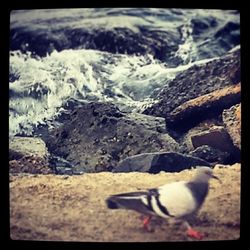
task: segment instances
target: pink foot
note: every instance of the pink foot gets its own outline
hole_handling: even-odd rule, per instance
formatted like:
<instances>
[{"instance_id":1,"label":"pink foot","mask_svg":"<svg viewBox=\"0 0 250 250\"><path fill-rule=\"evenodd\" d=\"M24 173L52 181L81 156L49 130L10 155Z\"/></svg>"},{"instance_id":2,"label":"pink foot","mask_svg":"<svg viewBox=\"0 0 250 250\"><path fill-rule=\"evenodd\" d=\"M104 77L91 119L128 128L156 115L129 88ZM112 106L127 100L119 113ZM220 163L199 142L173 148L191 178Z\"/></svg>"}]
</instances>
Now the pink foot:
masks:
<instances>
[{"instance_id":1,"label":"pink foot","mask_svg":"<svg viewBox=\"0 0 250 250\"><path fill-rule=\"evenodd\" d=\"M195 229L189 228L187 231L187 236L200 240L205 236L199 232L194 230Z\"/></svg>"}]
</instances>

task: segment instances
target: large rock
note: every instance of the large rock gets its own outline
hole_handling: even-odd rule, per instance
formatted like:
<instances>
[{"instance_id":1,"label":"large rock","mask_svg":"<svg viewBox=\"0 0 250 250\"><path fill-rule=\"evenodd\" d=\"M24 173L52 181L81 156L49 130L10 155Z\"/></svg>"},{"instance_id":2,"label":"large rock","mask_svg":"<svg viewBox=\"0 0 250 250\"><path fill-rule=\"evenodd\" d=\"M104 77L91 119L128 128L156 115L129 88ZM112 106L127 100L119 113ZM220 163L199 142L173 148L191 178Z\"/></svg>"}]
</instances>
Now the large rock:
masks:
<instances>
[{"instance_id":1,"label":"large rock","mask_svg":"<svg viewBox=\"0 0 250 250\"><path fill-rule=\"evenodd\" d=\"M44 174L55 173L49 166L48 159L49 161L49 154L45 144L43 140L39 138L29 137L20 137L16 136L9 139L9 173L23 173L40 174Z\"/></svg>"},{"instance_id":2,"label":"large rock","mask_svg":"<svg viewBox=\"0 0 250 250\"><path fill-rule=\"evenodd\" d=\"M142 29L138 32L124 27L119 27L112 29L108 29L103 27L95 28L84 27L74 28L68 26L63 29L52 32L47 29L42 29L38 26L36 30L31 27L16 27L11 29L10 34L11 38L10 45L11 50L20 50L23 52L30 51L35 54L41 56L45 56L54 50L61 51L65 49L91 49L109 52L114 54L118 53L125 54L139 54L141 55L150 54L161 60L168 61L174 56L172 52L178 50L178 43L181 41L179 32L175 29L170 32L165 30L156 30Z\"/></svg>"},{"instance_id":3,"label":"large rock","mask_svg":"<svg viewBox=\"0 0 250 250\"><path fill-rule=\"evenodd\" d=\"M168 125L175 127L175 129L179 128L183 129L192 127L201 121L210 117L215 117L219 115L225 109L230 107L235 104L240 102L241 98L241 84L229 86L219 90L214 91L208 94L200 96L194 99L188 101L182 104L176 108L172 111L170 113L168 121Z\"/></svg>"},{"instance_id":4,"label":"large rock","mask_svg":"<svg viewBox=\"0 0 250 250\"><path fill-rule=\"evenodd\" d=\"M39 10L39 19L33 10L19 11L15 11L11 13L10 27L10 50L20 50L23 52L30 51L35 54L41 56L45 56L55 49L58 51L83 48L105 51L113 53L144 55L149 54L173 66L187 64L190 60L195 61L208 58L213 58L223 54L240 43L240 20L238 11L233 12L224 10L215 13L211 10L202 13L196 10L156 9L148 9L124 8L121 10L110 9L90 10L71 10L66 12L62 15L60 10L53 10L53 15L48 14L46 10ZM190 40L193 40L191 46L187 49L184 44Z\"/></svg>"},{"instance_id":5,"label":"large rock","mask_svg":"<svg viewBox=\"0 0 250 250\"><path fill-rule=\"evenodd\" d=\"M211 118L213 119L208 119L203 121L197 125L190 129L180 137L178 141L180 145L181 149L180 152L185 153L189 153L196 149L195 148L192 143L192 137L196 135L205 132L203 131L208 131L212 128L218 126L223 126L223 122L215 118Z\"/></svg>"},{"instance_id":6,"label":"large rock","mask_svg":"<svg viewBox=\"0 0 250 250\"><path fill-rule=\"evenodd\" d=\"M234 147L230 138L230 137L224 127L220 126L214 126L208 130L204 131L192 136L191 138L194 148L196 148L202 145L208 145L214 147L223 151L231 152L234 148Z\"/></svg>"},{"instance_id":7,"label":"large rock","mask_svg":"<svg viewBox=\"0 0 250 250\"><path fill-rule=\"evenodd\" d=\"M185 169L189 169L192 167L200 165L206 166L210 166L209 163L199 158L188 155L172 152L157 152L153 153L145 153L129 157L121 161L117 167L112 171L117 172L127 172L136 171L140 172L159 173L160 171L173 172L179 172Z\"/></svg>"},{"instance_id":8,"label":"large rock","mask_svg":"<svg viewBox=\"0 0 250 250\"><path fill-rule=\"evenodd\" d=\"M232 141L229 135L226 130L223 126L214 126L207 130L203 131L192 136L191 135L191 140L194 148L200 147L200 146L204 145L208 145L214 148L218 149L223 152L228 152L230 155L230 159L229 161L235 162L240 161L240 157L239 150L234 146Z\"/></svg>"},{"instance_id":9,"label":"large rock","mask_svg":"<svg viewBox=\"0 0 250 250\"><path fill-rule=\"evenodd\" d=\"M225 126L227 131L231 138L234 144L237 148L241 149L241 104L236 104L238 105L233 106L229 109L224 110L222 115L223 119L223 122Z\"/></svg>"},{"instance_id":10,"label":"large rock","mask_svg":"<svg viewBox=\"0 0 250 250\"><path fill-rule=\"evenodd\" d=\"M191 154L189 155L200 158L214 165L219 164L227 164L230 158L230 154L229 153L224 151L224 152L216 148L212 147L208 145L203 145L198 147L189 153Z\"/></svg>"},{"instance_id":11,"label":"large rock","mask_svg":"<svg viewBox=\"0 0 250 250\"><path fill-rule=\"evenodd\" d=\"M62 157L74 165L74 172L82 171L87 172L91 172L112 170L115 165L121 160L129 156L137 154L159 151L178 151L179 147L178 143L172 138L168 134L164 133L165 129L165 122L163 118L157 118L139 114L129 114L121 112L117 107L112 104L106 103L96 103L92 102L84 105L71 113L70 120L64 122L63 126L54 130L47 140L47 145L50 151L54 154Z\"/></svg>"},{"instance_id":12,"label":"large rock","mask_svg":"<svg viewBox=\"0 0 250 250\"><path fill-rule=\"evenodd\" d=\"M191 21L193 27L192 36L197 45L197 50L200 51L200 58L212 58L218 55L218 48L220 46L219 53L224 53L230 49L230 44L235 44L231 48L239 44L240 44L240 24L239 19L232 19L227 22L218 29L217 29L220 24L219 19L211 17L213 16L211 15L207 16L204 16L201 18L194 16ZM206 41L206 45L204 47L204 41Z\"/></svg>"},{"instance_id":13,"label":"large rock","mask_svg":"<svg viewBox=\"0 0 250 250\"><path fill-rule=\"evenodd\" d=\"M222 57L208 62L200 65L195 65L184 71L176 76L174 80L167 82L154 98L159 101L150 107L146 108L143 113L146 114L162 117L168 119L171 112L176 108L182 104L190 100L223 88L224 87L239 83L240 81L240 49L229 53Z\"/></svg>"},{"instance_id":14,"label":"large rock","mask_svg":"<svg viewBox=\"0 0 250 250\"><path fill-rule=\"evenodd\" d=\"M9 160L14 160L22 158L24 156L34 156L46 159L49 155L46 146L45 142L40 138L28 137L20 137L16 136L9 139Z\"/></svg>"}]
</instances>

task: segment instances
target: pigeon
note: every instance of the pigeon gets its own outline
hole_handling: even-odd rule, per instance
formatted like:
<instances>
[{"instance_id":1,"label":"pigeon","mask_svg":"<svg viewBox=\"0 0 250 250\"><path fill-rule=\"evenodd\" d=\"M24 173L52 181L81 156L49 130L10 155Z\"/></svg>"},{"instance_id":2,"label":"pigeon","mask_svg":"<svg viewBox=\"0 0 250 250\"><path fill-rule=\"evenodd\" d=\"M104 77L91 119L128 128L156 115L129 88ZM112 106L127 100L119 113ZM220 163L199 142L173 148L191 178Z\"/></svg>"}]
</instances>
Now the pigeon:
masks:
<instances>
[{"instance_id":1,"label":"pigeon","mask_svg":"<svg viewBox=\"0 0 250 250\"><path fill-rule=\"evenodd\" d=\"M107 207L110 209L127 209L136 211L139 213L147 216L143 222L144 229L148 231L148 226L152 216L156 216L169 219L172 218L176 221L182 221L187 229L187 236L200 240L204 237L204 235L192 228L188 222L188 218L196 214L204 202L209 190L209 182L210 178L215 178L221 182L219 178L214 175L212 169L208 167L201 166L196 168L196 175L189 181L181 181L169 183L159 187L142 191L133 192L111 195L106 200Z\"/></svg>"}]
</instances>

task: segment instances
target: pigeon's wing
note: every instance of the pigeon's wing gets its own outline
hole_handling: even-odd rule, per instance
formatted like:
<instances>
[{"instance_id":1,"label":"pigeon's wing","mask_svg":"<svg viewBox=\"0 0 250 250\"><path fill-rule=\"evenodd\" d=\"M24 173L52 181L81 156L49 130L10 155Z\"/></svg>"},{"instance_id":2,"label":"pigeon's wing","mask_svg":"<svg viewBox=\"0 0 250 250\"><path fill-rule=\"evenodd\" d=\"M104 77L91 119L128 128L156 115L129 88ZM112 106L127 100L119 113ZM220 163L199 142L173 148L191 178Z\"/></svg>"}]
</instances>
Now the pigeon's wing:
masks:
<instances>
[{"instance_id":1,"label":"pigeon's wing","mask_svg":"<svg viewBox=\"0 0 250 250\"><path fill-rule=\"evenodd\" d=\"M134 192L115 195L111 196L106 200L108 207L112 209L116 209L121 208L134 210L140 213L148 214L151 215L155 215L167 218L172 217L174 216L169 213L169 212L165 206L160 202L160 194L158 188L154 188L156 189L150 189L146 191L142 192Z\"/></svg>"},{"instance_id":2,"label":"pigeon's wing","mask_svg":"<svg viewBox=\"0 0 250 250\"><path fill-rule=\"evenodd\" d=\"M119 194L110 196L106 201L107 205L110 209L127 209L134 210L140 213L147 214L154 214L154 212L150 206L149 203L150 196L149 192L145 191L143 192L134 192Z\"/></svg>"}]
</instances>

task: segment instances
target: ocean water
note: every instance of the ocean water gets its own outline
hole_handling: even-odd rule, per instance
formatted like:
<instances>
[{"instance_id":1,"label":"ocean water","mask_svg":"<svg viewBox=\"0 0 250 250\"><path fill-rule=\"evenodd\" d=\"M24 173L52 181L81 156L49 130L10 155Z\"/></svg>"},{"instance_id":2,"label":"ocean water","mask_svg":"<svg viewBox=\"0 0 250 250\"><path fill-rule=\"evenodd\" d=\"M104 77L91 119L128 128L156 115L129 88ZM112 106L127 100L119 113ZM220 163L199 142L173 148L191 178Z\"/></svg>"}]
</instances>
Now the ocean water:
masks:
<instances>
[{"instance_id":1,"label":"ocean water","mask_svg":"<svg viewBox=\"0 0 250 250\"><path fill-rule=\"evenodd\" d=\"M98 9L69 9L47 10L21 10L11 12L10 21L10 49L9 82L9 136L20 135L32 135L37 127L44 124L52 128L56 125L55 119L67 110L67 103L72 102L83 103L92 101L107 102L115 103L120 109L129 112L141 112L148 106L157 101L155 94L179 73L195 64L202 64L208 61L213 60L240 46L239 33L240 15L238 11L232 10L211 10L132 8L102 8ZM162 49L167 44L167 54L154 52L157 48L157 42ZM109 39L103 38L103 36L95 37L98 32L102 34L109 34ZM84 32L74 37L69 35L79 31ZM134 35L132 41L130 34ZM137 42L141 47L136 47Z\"/></svg>"}]
</instances>

